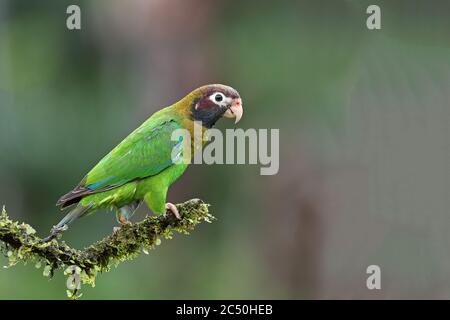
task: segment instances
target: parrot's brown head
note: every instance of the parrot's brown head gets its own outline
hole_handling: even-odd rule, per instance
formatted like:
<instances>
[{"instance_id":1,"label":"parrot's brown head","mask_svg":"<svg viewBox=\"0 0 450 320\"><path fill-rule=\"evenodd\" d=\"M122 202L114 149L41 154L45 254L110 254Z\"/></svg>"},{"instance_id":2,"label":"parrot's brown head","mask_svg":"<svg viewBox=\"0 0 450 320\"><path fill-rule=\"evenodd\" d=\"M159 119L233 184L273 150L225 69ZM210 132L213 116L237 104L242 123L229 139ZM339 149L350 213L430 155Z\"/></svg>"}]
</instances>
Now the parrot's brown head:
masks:
<instances>
[{"instance_id":1,"label":"parrot's brown head","mask_svg":"<svg viewBox=\"0 0 450 320\"><path fill-rule=\"evenodd\" d=\"M240 120L243 114L242 101L238 92L231 87L219 84L212 84L210 85L203 86L193 91L182 100L186 100L185 106L190 114L191 120L201 121L203 126L210 129L221 117L234 118L236 123Z\"/></svg>"}]
</instances>

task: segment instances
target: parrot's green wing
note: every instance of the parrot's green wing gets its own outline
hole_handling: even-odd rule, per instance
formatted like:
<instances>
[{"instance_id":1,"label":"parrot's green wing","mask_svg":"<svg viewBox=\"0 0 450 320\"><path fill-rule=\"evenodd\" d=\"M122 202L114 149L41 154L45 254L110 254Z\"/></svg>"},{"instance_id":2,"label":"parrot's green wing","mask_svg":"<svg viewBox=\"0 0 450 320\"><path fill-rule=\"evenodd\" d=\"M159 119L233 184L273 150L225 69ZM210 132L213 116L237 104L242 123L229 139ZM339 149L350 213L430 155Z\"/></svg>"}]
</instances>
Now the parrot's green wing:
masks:
<instances>
[{"instance_id":1,"label":"parrot's green wing","mask_svg":"<svg viewBox=\"0 0 450 320\"><path fill-rule=\"evenodd\" d=\"M181 126L178 123L172 120L163 123L149 130L145 128L137 130L115 148L98 163L86 176L85 186L92 190L96 190L120 186L130 181L155 175L173 164L172 155L173 149L182 146L181 140L175 141L171 140L172 133Z\"/></svg>"},{"instance_id":2,"label":"parrot's green wing","mask_svg":"<svg viewBox=\"0 0 450 320\"><path fill-rule=\"evenodd\" d=\"M62 197L57 204L64 207L77 202L83 197L87 195L112 189L120 186L131 181L155 175L174 164L174 162L182 155L182 137L175 141L171 140L173 131L181 128L180 124L174 120L161 121L155 125L145 123L126 138L108 154L90 171L76 188Z\"/></svg>"}]
</instances>

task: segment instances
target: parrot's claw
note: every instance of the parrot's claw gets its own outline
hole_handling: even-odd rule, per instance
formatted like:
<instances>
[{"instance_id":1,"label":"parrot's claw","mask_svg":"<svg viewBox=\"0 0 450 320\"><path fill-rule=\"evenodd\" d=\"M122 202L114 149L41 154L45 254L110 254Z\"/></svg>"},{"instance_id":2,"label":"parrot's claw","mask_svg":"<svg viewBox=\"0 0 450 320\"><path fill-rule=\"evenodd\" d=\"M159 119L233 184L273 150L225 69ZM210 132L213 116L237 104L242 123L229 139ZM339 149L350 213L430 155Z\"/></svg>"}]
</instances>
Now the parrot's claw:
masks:
<instances>
[{"instance_id":1,"label":"parrot's claw","mask_svg":"<svg viewBox=\"0 0 450 320\"><path fill-rule=\"evenodd\" d=\"M174 216L179 220L181 220L181 217L177 208L174 204L170 203L166 203L165 208L170 211L171 211Z\"/></svg>"},{"instance_id":2,"label":"parrot's claw","mask_svg":"<svg viewBox=\"0 0 450 320\"><path fill-rule=\"evenodd\" d=\"M116 234L121 228L122 227L113 227L113 234Z\"/></svg>"},{"instance_id":3,"label":"parrot's claw","mask_svg":"<svg viewBox=\"0 0 450 320\"><path fill-rule=\"evenodd\" d=\"M120 218L118 219L121 225L121 226L117 227L113 227L113 234L117 233L121 228L122 226L126 225L131 225L132 223L130 221L123 218L123 219Z\"/></svg>"},{"instance_id":4,"label":"parrot's claw","mask_svg":"<svg viewBox=\"0 0 450 320\"><path fill-rule=\"evenodd\" d=\"M113 234L117 233L121 228L122 226L127 225L131 225L132 223L125 217L127 216L120 215L119 214L117 219L121 226L117 227L113 227Z\"/></svg>"}]
</instances>

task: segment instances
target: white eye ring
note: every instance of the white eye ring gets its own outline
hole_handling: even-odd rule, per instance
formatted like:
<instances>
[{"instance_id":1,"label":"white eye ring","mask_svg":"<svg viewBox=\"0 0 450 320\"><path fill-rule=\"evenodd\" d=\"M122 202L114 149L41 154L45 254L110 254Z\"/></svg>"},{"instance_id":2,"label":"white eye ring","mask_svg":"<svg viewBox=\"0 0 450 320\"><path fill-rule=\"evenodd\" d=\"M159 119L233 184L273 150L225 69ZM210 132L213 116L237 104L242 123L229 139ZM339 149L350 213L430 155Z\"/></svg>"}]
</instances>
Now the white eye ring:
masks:
<instances>
[{"instance_id":1,"label":"white eye ring","mask_svg":"<svg viewBox=\"0 0 450 320\"><path fill-rule=\"evenodd\" d=\"M226 98L224 94L220 92L216 92L210 96L210 99L215 103L220 105L224 102Z\"/></svg>"}]
</instances>

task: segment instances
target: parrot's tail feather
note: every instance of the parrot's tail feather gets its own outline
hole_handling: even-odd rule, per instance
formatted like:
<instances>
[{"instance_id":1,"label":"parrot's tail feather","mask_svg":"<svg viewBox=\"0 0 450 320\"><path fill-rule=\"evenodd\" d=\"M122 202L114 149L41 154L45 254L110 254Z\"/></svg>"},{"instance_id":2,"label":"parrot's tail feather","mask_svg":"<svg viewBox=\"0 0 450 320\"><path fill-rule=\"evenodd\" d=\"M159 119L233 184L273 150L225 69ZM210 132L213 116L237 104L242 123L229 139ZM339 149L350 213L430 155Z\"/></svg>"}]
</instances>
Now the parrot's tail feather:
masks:
<instances>
[{"instance_id":1,"label":"parrot's tail feather","mask_svg":"<svg viewBox=\"0 0 450 320\"><path fill-rule=\"evenodd\" d=\"M77 186L75 189L64 195L58 200L56 204L57 206L61 206L61 208L64 208L76 203L77 203L85 196L94 192L91 190L83 186Z\"/></svg>"},{"instance_id":2,"label":"parrot's tail feather","mask_svg":"<svg viewBox=\"0 0 450 320\"><path fill-rule=\"evenodd\" d=\"M61 209L65 208L71 205L78 203L84 197L89 195L106 191L113 189L118 187L118 185L115 185L102 188L94 190L92 190L84 186L79 185L76 188L64 195L57 201L56 206L61 206Z\"/></svg>"},{"instance_id":3,"label":"parrot's tail feather","mask_svg":"<svg viewBox=\"0 0 450 320\"><path fill-rule=\"evenodd\" d=\"M84 214L87 210L91 208L91 204L90 206L83 206L79 205L69 212L55 227L56 228L61 228L65 225L67 225L67 226L75 220Z\"/></svg>"},{"instance_id":4,"label":"parrot's tail feather","mask_svg":"<svg viewBox=\"0 0 450 320\"><path fill-rule=\"evenodd\" d=\"M53 226L50 232L50 235L43 239L42 241L45 242L49 241L56 237L59 234L67 229L69 225L70 224L75 220L85 214L92 206L93 205L83 206L79 205L76 207L67 214L57 225Z\"/></svg>"}]
</instances>

